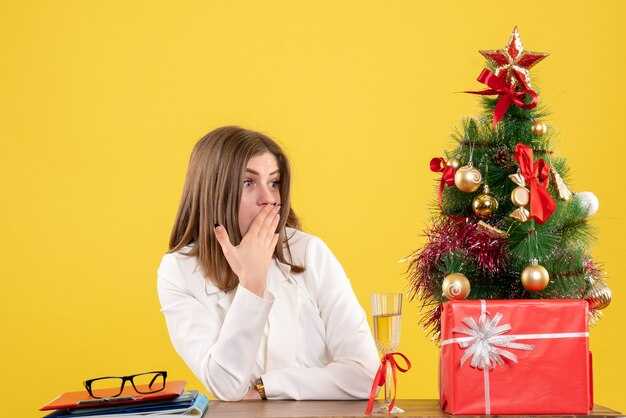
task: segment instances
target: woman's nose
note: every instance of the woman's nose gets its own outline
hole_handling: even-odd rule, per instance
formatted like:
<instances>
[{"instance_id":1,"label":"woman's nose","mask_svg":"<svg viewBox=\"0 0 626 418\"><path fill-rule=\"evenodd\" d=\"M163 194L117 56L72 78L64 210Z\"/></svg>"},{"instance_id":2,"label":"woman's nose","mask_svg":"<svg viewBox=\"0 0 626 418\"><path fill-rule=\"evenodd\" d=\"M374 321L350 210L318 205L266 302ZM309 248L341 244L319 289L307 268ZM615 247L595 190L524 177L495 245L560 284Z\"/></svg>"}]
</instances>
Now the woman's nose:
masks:
<instances>
[{"instance_id":1,"label":"woman's nose","mask_svg":"<svg viewBox=\"0 0 626 418\"><path fill-rule=\"evenodd\" d=\"M259 189L258 204L261 205L278 203L276 200L275 195L272 190L269 186L265 185Z\"/></svg>"}]
</instances>

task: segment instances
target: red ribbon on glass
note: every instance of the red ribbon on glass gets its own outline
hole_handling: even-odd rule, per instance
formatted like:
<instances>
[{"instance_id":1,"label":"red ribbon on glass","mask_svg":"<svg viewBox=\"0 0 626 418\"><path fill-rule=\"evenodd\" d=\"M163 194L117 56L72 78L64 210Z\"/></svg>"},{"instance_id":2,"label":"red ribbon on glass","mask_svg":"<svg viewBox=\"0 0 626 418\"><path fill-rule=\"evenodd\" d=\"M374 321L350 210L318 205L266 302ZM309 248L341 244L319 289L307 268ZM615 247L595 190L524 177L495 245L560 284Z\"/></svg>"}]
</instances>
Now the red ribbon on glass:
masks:
<instances>
[{"instance_id":1,"label":"red ribbon on glass","mask_svg":"<svg viewBox=\"0 0 626 418\"><path fill-rule=\"evenodd\" d=\"M515 87L508 86L505 81L497 77L494 73L487 69L483 69L477 80L482 83L490 87L490 89L481 91L465 91L465 93L484 95L492 95L497 94L501 96L498 100L494 109L493 127L496 128L497 122L501 120L512 103L514 103L519 107L525 109L532 109L536 107L538 103L537 93L525 86L520 90L515 90ZM531 103L525 103L522 96L529 94L532 98Z\"/></svg>"},{"instance_id":2,"label":"red ribbon on glass","mask_svg":"<svg viewBox=\"0 0 626 418\"><path fill-rule=\"evenodd\" d=\"M381 387L385 385L386 382L388 363L391 367L393 379L393 397L389 406L388 411L391 412L395 404L396 394L396 384L397 380L396 375L396 369L402 372L406 372L411 368L411 364L407 357L401 353L397 352L393 352L382 355L381 364L375 376L371 390L367 408L365 413L370 416L374 405L377 387ZM405 368L399 366L394 358L395 355L402 357L406 363Z\"/></svg>"},{"instance_id":3,"label":"red ribbon on glass","mask_svg":"<svg viewBox=\"0 0 626 418\"><path fill-rule=\"evenodd\" d=\"M542 224L550 217L556 208L556 204L547 190L549 179L550 167L542 158L534 162L533 149L522 143L517 143L513 158L518 162L520 172L524 177L530 189L530 209L531 215L537 223Z\"/></svg>"}]
</instances>

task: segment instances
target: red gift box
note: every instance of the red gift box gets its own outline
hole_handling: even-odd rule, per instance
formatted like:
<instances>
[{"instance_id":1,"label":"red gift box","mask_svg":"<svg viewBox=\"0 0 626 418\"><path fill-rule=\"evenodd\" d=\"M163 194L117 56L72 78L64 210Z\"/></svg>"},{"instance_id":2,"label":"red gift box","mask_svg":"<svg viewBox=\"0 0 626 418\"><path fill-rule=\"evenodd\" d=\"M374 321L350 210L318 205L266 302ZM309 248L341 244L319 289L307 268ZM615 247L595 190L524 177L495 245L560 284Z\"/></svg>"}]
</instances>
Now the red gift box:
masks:
<instances>
[{"instance_id":1,"label":"red gift box","mask_svg":"<svg viewBox=\"0 0 626 418\"><path fill-rule=\"evenodd\" d=\"M586 414L593 405L587 316L588 304L583 300L455 300L444 303L441 320L440 379L440 404L444 411L453 414L481 415L500 414Z\"/></svg>"}]
</instances>

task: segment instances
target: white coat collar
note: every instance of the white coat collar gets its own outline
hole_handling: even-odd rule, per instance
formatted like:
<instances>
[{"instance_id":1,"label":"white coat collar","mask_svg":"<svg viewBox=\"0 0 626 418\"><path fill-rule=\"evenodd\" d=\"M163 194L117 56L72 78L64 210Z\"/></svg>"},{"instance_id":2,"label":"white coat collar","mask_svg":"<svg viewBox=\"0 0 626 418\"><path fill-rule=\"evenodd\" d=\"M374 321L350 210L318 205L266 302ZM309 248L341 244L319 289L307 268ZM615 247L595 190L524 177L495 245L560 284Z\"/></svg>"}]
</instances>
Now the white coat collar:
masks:
<instances>
[{"instance_id":1,"label":"white coat collar","mask_svg":"<svg viewBox=\"0 0 626 418\"><path fill-rule=\"evenodd\" d=\"M281 274L285 280L292 284L296 283L291 273L291 266L287 264L281 262L275 258L271 261L273 261L270 265L270 272L273 266L281 273Z\"/></svg>"}]
</instances>

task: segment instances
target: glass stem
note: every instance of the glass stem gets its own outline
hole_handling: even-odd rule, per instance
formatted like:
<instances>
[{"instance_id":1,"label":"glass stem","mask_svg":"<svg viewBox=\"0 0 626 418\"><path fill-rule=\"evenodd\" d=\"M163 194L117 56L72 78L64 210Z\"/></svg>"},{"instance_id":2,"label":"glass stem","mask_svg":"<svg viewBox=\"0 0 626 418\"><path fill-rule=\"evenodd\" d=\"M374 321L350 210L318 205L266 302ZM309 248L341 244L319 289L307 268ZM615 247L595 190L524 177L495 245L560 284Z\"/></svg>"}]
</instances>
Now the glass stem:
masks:
<instances>
[{"instance_id":1,"label":"glass stem","mask_svg":"<svg viewBox=\"0 0 626 418\"><path fill-rule=\"evenodd\" d=\"M387 406L391 403L392 399L392 389L393 381L392 368L391 363L388 362L386 367L387 367L386 375L385 388L385 405Z\"/></svg>"}]
</instances>

